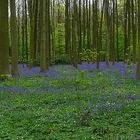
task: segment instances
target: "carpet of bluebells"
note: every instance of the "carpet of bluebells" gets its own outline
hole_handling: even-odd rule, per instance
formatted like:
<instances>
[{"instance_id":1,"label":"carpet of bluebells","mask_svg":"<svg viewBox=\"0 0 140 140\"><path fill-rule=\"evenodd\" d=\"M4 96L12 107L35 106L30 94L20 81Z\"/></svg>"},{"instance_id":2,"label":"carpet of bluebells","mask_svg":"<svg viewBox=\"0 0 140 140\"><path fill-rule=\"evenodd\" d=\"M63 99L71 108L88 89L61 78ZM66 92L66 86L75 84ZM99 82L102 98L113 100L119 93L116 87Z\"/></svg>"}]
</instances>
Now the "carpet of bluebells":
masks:
<instances>
[{"instance_id":1,"label":"carpet of bluebells","mask_svg":"<svg viewBox=\"0 0 140 140\"><path fill-rule=\"evenodd\" d=\"M135 79L136 65L127 65L120 62L114 65L110 64L108 68L105 63L100 63L100 70L97 70L95 64L84 63L79 65L77 70L69 65L58 65L52 66L48 72L44 73L40 73L39 67L36 67L30 70L25 66L19 65L20 77L10 78L0 83L0 140L72 140L96 140L100 139L105 140L140 140L140 82Z\"/></svg>"}]
</instances>

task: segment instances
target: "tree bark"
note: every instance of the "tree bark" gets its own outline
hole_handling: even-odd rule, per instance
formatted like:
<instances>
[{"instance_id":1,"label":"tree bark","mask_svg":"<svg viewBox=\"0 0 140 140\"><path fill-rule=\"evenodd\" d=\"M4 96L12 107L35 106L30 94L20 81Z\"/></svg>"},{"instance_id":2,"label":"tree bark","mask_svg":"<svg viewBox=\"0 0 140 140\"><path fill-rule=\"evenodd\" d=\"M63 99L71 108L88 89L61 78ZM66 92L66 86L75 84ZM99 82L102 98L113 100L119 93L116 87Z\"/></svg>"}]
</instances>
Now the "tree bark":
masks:
<instances>
[{"instance_id":1,"label":"tree bark","mask_svg":"<svg viewBox=\"0 0 140 140\"><path fill-rule=\"evenodd\" d=\"M18 67L18 43L17 28L16 13L16 11L15 0L10 0L10 6L11 16L10 21L11 35L11 41L12 55L12 63L11 61L12 67L12 71L11 69L12 75L17 75L19 74Z\"/></svg>"},{"instance_id":2,"label":"tree bark","mask_svg":"<svg viewBox=\"0 0 140 140\"><path fill-rule=\"evenodd\" d=\"M1 75L5 75L9 74L9 65L8 61L9 55L9 51L8 44L9 46L8 35L8 0L0 0L0 75L3 76Z\"/></svg>"}]
</instances>

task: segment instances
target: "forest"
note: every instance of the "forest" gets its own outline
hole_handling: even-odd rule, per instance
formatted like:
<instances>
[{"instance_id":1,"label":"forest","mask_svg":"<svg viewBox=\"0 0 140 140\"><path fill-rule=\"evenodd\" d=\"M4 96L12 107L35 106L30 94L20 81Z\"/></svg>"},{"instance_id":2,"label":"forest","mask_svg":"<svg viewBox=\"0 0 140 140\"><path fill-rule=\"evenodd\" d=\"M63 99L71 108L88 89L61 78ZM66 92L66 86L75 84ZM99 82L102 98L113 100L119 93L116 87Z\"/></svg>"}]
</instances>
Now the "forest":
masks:
<instances>
[{"instance_id":1,"label":"forest","mask_svg":"<svg viewBox=\"0 0 140 140\"><path fill-rule=\"evenodd\" d=\"M136 140L140 139L140 46L140 0L0 0L0 140L71 140L96 140L100 139L105 140L127 140L129 139Z\"/></svg>"}]
</instances>

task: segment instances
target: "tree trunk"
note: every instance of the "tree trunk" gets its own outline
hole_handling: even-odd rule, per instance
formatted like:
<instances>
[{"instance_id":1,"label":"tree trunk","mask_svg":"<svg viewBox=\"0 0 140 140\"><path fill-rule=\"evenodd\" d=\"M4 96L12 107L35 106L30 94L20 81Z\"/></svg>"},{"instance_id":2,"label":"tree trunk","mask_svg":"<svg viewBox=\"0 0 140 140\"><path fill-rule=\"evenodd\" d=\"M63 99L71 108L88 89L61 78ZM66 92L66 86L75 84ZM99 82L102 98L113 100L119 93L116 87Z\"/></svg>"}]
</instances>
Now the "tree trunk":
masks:
<instances>
[{"instance_id":1,"label":"tree trunk","mask_svg":"<svg viewBox=\"0 0 140 140\"><path fill-rule=\"evenodd\" d=\"M42 0L40 0L40 9L41 13L40 11L41 17L40 16L41 30L41 42L40 57L40 66L41 72L45 72L47 69L46 53L46 1Z\"/></svg>"},{"instance_id":2,"label":"tree trunk","mask_svg":"<svg viewBox=\"0 0 140 140\"><path fill-rule=\"evenodd\" d=\"M9 54L8 41L9 43L8 38L8 0L0 0L0 76L3 76L9 74L9 64L8 62Z\"/></svg>"},{"instance_id":3,"label":"tree trunk","mask_svg":"<svg viewBox=\"0 0 140 140\"><path fill-rule=\"evenodd\" d=\"M12 75L17 75L19 74L18 69L18 43L17 28L16 15L16 11L15 0L10 0L10 6L11 16L10 21L11 35L11 41L12 55L12 63L11 61L12 67Z\"/></svg>"},{"instance_id":4,"label":"tree trunk","mask_svg":"<svg viewBox=\"0 0 140 140\"><path fill-rule=\"evenodd\" d=\"M136 77L139 81L140 79L140 1L138 0L138 61L137 68Z\"/></svg>"}]
</instances>

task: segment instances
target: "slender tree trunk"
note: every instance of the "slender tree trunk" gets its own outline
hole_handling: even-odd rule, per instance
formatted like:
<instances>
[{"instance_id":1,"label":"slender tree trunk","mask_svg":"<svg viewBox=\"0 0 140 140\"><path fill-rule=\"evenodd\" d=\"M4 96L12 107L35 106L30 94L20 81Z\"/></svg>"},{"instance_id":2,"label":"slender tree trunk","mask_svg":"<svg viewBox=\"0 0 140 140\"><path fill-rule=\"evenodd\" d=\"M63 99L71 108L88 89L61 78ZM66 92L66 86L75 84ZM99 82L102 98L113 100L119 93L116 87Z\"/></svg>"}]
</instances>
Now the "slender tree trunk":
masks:
<instances>
[{"instance_id":1,"label":"slender tree trunk","mask_svg":"<svg viewBox=\"0 0 140 140\"><path fill-rule=\"evenodd\" d=\"M22 5L22 63L24 68L25 58L25 51L26 53L25 46L25 36L26 38L25 33L25 14L24 10L25 12L24 2L23 0Z\"/></svg>"},{"instance_id":2,"label":"slender tree trunk","mask_svg":"<svg viewBox=\"0 0 140 140\"><path fill-rule=\"evenodd\" d=\"M78 60L78 51L77 53L78 49L78 39L77 32L78 34L77 30L77 26L78 28L77 23L78 16L77 5L76 0L73 1L73 6L72 21L72 45L73 59L73 65L76 69L77 68Z\"/></svg>"},{"instance_id":3,"label":"slender tree trunk","mask_svg":"<svg viewBox=\"0 0 140 140\"><path fill-rule=\"evenodd\" d=\"M30 58L30 68L31 68L35 65L36 57L37 45L36 47L37 43L37 40L36 42L37 38L37 23L38 7L38 0L29 0L28 4L29 6L28 5L29 9L30 25L30 52L29 50L30 56L29 54Z\"/></svg>"},{"instance_id":4,"label":"slender tree trunk","mask_svg":"<svg viewBox=\"0 0 140 140\"><path fill-rule=\"evenodd\" d=\"M131 41L131 6L130 8L131 5L130 4L131 0L126 1L129 3L127 4L128 10L128 32L127 30L128 34L127 32L128 36L128 41L127 39L128 45L128 52L127 50L128 56L127 63L129 64L131 61L131 53L130 49Z\"/></svg>"},{"instance_id":5,"label":"slender tree trunk","mask_svg":"<svg viewBox=\"0 0 140 140\"><path fill-rule=\"evenodd\" d=\"M25 13L25 38L26 52L26 63L28 63L28 20L27 11L28 13L27 8L27 0L24 1Z\"/></svg>"},{"instance_id":6,"label":"slender tree trunk","mask_svg":"<svg viewBox=\"0 0 140 140\"><path fill-rule=\"evenodd\" d=\"M0 76L1 76L9 74L9 65L8 61L9 55L8 38L8 0L0 0Z\"/></svg>"},{"instance_id":7,"label":"slender tree trunk","mask_svg":"<svg viewBox=\"0 0 140 140\"><path fill-rule=\"evenodd\" d=\"M136 77L139 81L140 79L140 1L138 0L138 61L137 68Z\"/></svg>"},{"instance_id":8,"label":"slender tree trunk","mask_svg":"<svg viewBox=\"0 0 140 140\"><path fill-rule=\"evenodd\" d=\"M132 28L133 42L133 63L136 63L136 43L137 39L136 32L136 27L135 14L134 4L134 0L131 0L131 4L132 14L131 13L132 17Z\"/></svg>"},{"instance_id":9,"label":"slender tree trunk","mask_svg":"<svg viewBox=\"0 0 140 140\"><path fill-rule=\"evenodd\" d=\"M83 0L83 46L82 44L83 48L86 48L85 40L86 38L86 12L85 8L86 10L85 5L85 0Z\"/></svg>"},{"instance_id":10,"label":"slender tree trunk","mask_svg":"<svg viewBox=\"0 0 140 140\"><path fill-rule=\"evenodd\" d=\"M118 4L117 0L116 1L116 49L117 57L117 61L119 61L119 43L118 40L119 42L118 37L118 32L119 34L118 29Z\"/></svg>"},{"instance_id":11,"label":"slender tree trunk","mask_svg":"<svg viewBox=\"0 0 140 140\"><path fill-rule=\"evenodd\" d=\"M18 3L17 14L18 12L17 17L18 15L17 20L17 27L18 41L18 52L19 56L21 56L20 45L20 2L19 1L21 0L18 0ZM21 62L21 60L18 61Z\"/></svg>"},{"instance_id":12,"label":"slender tree trunk","mask_svg":"<svg viewBox=\"0 0 140 140\"><path fill-rule=\"evenodd\" d=\"M109 47L110 49L109 44L109 1L107 0L105 0L105 17L106 31L106 63L109 68L109 52L110 51Z\"/></svg>"},{"instance_id":13,"label":"slender tree trunk","mask_svg":"<svg viewBox=\"0 0 140 140\"><path fill-rule=\"evenodd\" d=\"M53 62L55 59L55 54L56 44L55 40L56 38L56 34L55 21L55 0L53 0L52 3L51 9L52 13L51 16L52 14L52 56Z\"/></svg>"},{"instance_id":14,"label":"slender tree trunk","mask_svg":"<svg viewBox=\"0 0 140 140\"><path fill-rule=\"evenodd\" d=\"M78 13L79 11L78 18L78 24L79 22L78 31L78 43L79 41L78 50L78 56L79 60L78 60L80 64L81 62L80 54L82 51L82 17L81 10L82 12L81 7L81 0L79 0L79 9Z\"/></svg>"},{"instance_id":15,"label":"slender tree trunk","mask_svg":"<svg viewBox=\"0 0 140 140\"><path fill-rule=\"evenodd\" d=\"M113 4L112 15L112 44L110 44L112 47L112 62L114 66L115 63L116 50L115 47L116 49L115 45L115 0L113 0Z\"/></svg>"},{"instance_id":16,"label":"slender tree trunk","mask_svg":"<svg viewBox=\"0 0 140 140\"><path fill-rule=\"evenodd\" d=\"M46 69L48 70L50 65L51 59L51 46L50 42L51 44L50 39L50 0L47 0L46 3L46 24L45 22L46 26L46 64L47 68Z\"/></svg>"},{"instance_id":17,"label":"slender tree trunk","mask_svg":"<svg viewBox=\"0 0 140 140\"><path fill-rule=\"evenodd\" d=\"M96 66L98 70L99 68L99 55L100 51L99 53L100 48L99 41L98 28L99 28L98 15L98 2L99 1L95 0L95 16L96 14L95 19L96 20L95 23L96 21L95 28L95 36L96 40L95 38L96 53L97 54L96 59Z\"/></svg>"},{"instance_id":18,"label":"slender tree trunk","mask_svg":"<svg viewBox=\"0 0 140 140\"><path fill-rule=\"evenodd\" d=\"M40 0L40 16L41 30L41 42L40 57L40 66L41 72L43 72L47 71L47 61L46 57L47 59L46 44L46 1L42 0Z\"/></svg>"},{"instance_id":19,"label":"slender tree trunk","mask_svg":"<svg viewBox=\"0 0 140 140\"><path fill-rule=\"evenodd\" d=\"M102 33L103 19L103 15L105 3L105 2L104 0L102 4L101 15L100 23L99 32L99 41L100 51L102 51ZM99 60L101 60L101 56L99 52Z\"/></svg>"},{"instance_id":20,"label":"slender tree trunk","mask_svg":"<svg viewBox=\"0 0 140 140\"><path fill-rule=\"evenodd\" d=\"M12 55L12 63L11 61L12 67L12 75L17 75L19 74L18 69L18 43L17 28L16 13L16 11L15 0L10 0L10 6L11 16L10 21L11 35L11 41Z\"/></svg>"}]
</instances>

